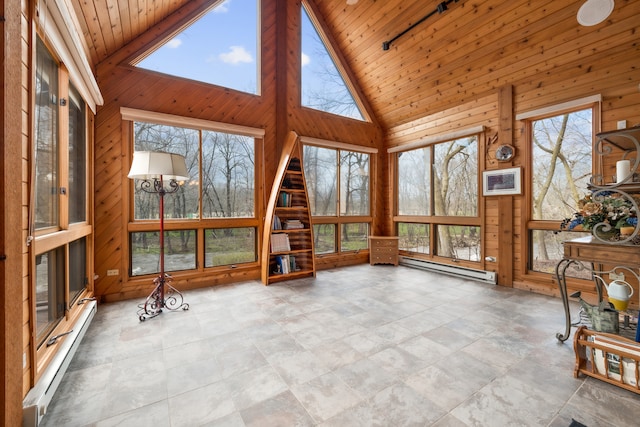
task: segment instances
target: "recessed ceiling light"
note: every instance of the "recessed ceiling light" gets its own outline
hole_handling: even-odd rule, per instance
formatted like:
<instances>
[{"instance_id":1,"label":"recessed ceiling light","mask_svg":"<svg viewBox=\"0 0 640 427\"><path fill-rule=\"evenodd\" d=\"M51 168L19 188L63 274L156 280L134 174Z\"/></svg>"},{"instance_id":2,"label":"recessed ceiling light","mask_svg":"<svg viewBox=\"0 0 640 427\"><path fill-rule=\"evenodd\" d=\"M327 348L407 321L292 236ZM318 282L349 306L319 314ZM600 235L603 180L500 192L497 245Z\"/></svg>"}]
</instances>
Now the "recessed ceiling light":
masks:
<instances>
[{"instance_id":1,"label":"recessed ceiling light","mask_svg":"<svg viewBox=\"0 0 640 427\"><path fill-rule=\"evenodd\" d=\"M354 5L359 1L357 0L348 0L346 1L347 5Z\"/></svg>"},{"instance_id":2,"label":"recessed ceiling light","mask_svg":"<svg viewBox=\"0 0 640 427\"><path fill-rule=\"evenodd\" d=\"M584 26L591 26L599 24L609 17L614 8L614 0L587 0L580 8L577 14L577 19L578 23Z\"/></svg>"}]
</instances>

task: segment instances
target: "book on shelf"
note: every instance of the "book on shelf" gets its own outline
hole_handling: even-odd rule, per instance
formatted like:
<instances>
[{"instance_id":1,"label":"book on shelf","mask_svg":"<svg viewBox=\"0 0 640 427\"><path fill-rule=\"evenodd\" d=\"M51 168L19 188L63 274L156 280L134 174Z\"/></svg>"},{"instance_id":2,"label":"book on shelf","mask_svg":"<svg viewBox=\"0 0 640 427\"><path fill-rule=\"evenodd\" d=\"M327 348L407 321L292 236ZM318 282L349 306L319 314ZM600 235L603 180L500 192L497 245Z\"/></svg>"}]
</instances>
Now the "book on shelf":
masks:
<instances>
[{"instance_id":1,"label":"book on shelf","mask_svg":"<svg viewBox=\"0 0 640 427\"><path fill-rule=\"evenodd\" d=\"M285 220L283 224L282 223L283 228L288 230L295 229L303 229L304 225L300 220L296 219L287 219L289 220Z\"/></svg>"},{"instance_id":2,"label":"book on shelf","mask_svg":"<svg viewBox=\"0 0 640 427\"><path fill-rule=\"evenodd\" d=\"M276 264L276 273L281 274L289 274L291 271L290 262L291 264L290 256L288 255L280 255L282 256L278 256L275 258Z\"/></svg>"},{"instance_id":3,"label":"book on shelf","mask_svg":"<svg viewBox=\"0 0 640 427\"><path fill-rule=\"evenodd\" d=\"M292 205L292 196L290 193L283 191L282 190L279 194L278 201L278 206L281 207L291 207Z\"/></svg>"},{"instance_id":4,"label":"book on shelf","mask_svg":"<svg viewBox=\"0 0 640 427\"><path fill-rule=\"evenodd\" d=\"M290 247L289 236L284 233L271 233L271 252L282 252L291 251Z\"/></svg>"},{"instance_id":5,"label":"book on shelf","mask_svg":"<svg viewBox=\"0 0 640 427\"><path fill-rule=\"evenodd\" d=\"M273 230L282 230L282 223L280 219L277 215L274 215L273 224Z\"/></svg>"}]
</instances>

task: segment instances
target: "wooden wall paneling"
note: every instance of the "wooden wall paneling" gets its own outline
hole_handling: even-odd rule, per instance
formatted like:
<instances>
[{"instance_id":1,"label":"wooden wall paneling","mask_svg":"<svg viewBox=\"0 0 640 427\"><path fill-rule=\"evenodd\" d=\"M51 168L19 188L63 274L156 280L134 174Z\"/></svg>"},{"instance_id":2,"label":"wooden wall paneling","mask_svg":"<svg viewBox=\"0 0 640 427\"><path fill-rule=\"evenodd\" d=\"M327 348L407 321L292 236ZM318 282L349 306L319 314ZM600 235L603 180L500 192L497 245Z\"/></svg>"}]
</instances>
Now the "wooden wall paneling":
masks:
<instances>
[{"instance_id":1,"label":"wooden wall paneling","mask_svg":"<svg viewBox=\"0 0 640 427\"><path fill-rule=\"evenodd\" d=\"M515 1L494 10L482 12L488 5L482 5L469 9L455 5L456 11L452 9L443 15L435 16L429 21L424 22L422 27L417 27L410 33L411 37L406 36L397 42L397 48L381 53L387 55L378 57L379 64L374 63L374 68L384 70L374 76L382 86L381 94L386 89L384 85L391 85L402 79L433 80L427 77L432 73L446 75L462 66L468 71L475 66L474 60L483 53L487 55L487 50L499 50L501 39L511 37L520 30L514 21L518 15L518 10L522 11L529 8ZM416 63L415 50L423 50L424 59ZM465 44L460 41L470 36L475 39L474 43ZM402 68L402 73L397 73L397 61L407 66ZM531 14L530 23L541 18ZM477 63L485 63L489 58L485 58Z\"/></svg>"},{"instance_id":2,"label":"wooden wall paneling","mask_svg":"<svg viewBox=\"0 0 640 427\"><path fill-rule=\"evenodd\" d=\"M128 262L125 247L126 242L122 224L126 222L125 207L129 205L123 197L123 188L130 183L122 181L128 170L123 162L129 157L123 147L122 126L121 121L114 105L100 110L96 122L96 134L94 179L96 183L95 193L95 220L94 243L95 264L94 268L98 278L95 283L96 295L100 296L110 293L119 288L120 284L128 274ZM106 275L108 269L119 269L119 274L115 276ZM106 119L108 123L102 123Z\"/></svg>"},{"instance_id":3,"label":"wooden wall paneling","mask_svg":"<svg viewBox=\"0 0 640 427\"><path fill-rule=\"evenodd\" d=\"M445 14L433 16L391 44L389 51L382 50L382 42L391 39L428 13L431 10L418 1L412 4L396 6L401 11L391 18L394 14L393 10L372 10L365 26L353 30L354 35L373 33L373 37L359 37L360 43L354 42L344 47L350 51L357 50L360 63L357 68L367 65L367 69L374 71L365 73L363 80L367 86L373 83L379 88L378 93L383 96L385 84L394 85L401 79L413 79L421 73L415 73L418 68L427 73L434 70L425 69L434 62L430 59L439 56L438 51L446 48L447 44L441 40L455 40L462 31L458 23L472 22L477 18L469 17L464 6L455 5ZM378 16L384 16L384 21L371 22ZM421 61L416 65L415 60L427 58L427 62ZM343 24L347 29L353 25Z\"/></svg>"},{"instance_id":4,"label":"wooden wall paneling","mask_svg":"<svg viewBox=\"0 0 640 427\"><path fill-rule=\"evenodd\" d=\"M571 81L548 82L544 91L534 89L529 92L518 92L517 98L527 101L521 103L517 101L516 111L525 111L535 109L534 105L540 106L557 104L572 99L578 99L586 95L601 94L606 98L611 88L616 88L611 85L619 85L622 79L626 80L633 79L634 75L640 80L640 73L637 71L629 71L623 75L611 78L611 70L603 71L602 79L590 81L588 76L584 76L578 80L573 78ZM633 82L629 82L624 85L626 91L635 86ZM609 73L609 77L605 76ZM534 108L527 108L530 106Z\"/></svg>"},{"instance_id":5,"label":"wooden wall paneling","mask_svg":"<svg viewBox=\"0 0 640 427\"><path fill-rule=\"evenodd\" d=\"M132 20L134 24L138 24L137 17L138 16L135 9L133 10L130 9L129 1L125 0L117 0L118 7L120 20L119 21L120 28L119 32L122 36L123 44L127 43L131 40L133 36L132 29Z\"/></svg>"},{"instance_id":6,"label":"wooden wall paneling","mask_svg":"<svg viewBox=\"0 0 640 427\"><path fill-rule=\"evenodd\" d=\"M430 43L435 51L429 52L428 59L414 58L410 63L409 58L399 59L389 58L389 73L393 73L393 65L400 61L407 66L402 66L403 72L397 79L415 79L415 84L422 88L422 91L411 91L408 85L394 79L393 75L377 75L379 92L384 95L395 86L406 87L402 91L394 90L394 95L399 102L394 103L392 108L384 108L382 116L393 116L396 122L405 120L425 108L440 110L444 105L465 102L489 92L497 87L493 82L501 83L495 77L509 74L511 66L520 63L508 55L509 44L524 37L517 37L521 31L517 22L502 22L495 16L502 8L482 16L477 16L467 22L473 23L473 35L474 43L464 43L464 33L451 34L449 38L442 37L438 31L438 38ZM530 13L527 18L529 22L542 19L539 11ZM525 46L515 46L511 49L514 54L524 56ZM447 13L440 17L443 21L452 18L452 14ZM520 11L528 9L527 5L517 4ZM491 21L500 28L491 30ZM478 86L474 89L473 81L479 79ZM450 51L446 50L447 46L451 47ZM492 77L489 81L487 75Z\"/></svg>"},{"instance_id":7,"label":"wooden wall paneling","mask_svg":"<svg viewBox=\"0 0 640 427\"><path fill-rule=\"evenodd\" d=\"M497 100L495 94L476 99L467 103L462 103L449 109L440 111L389 129L386 134L388 147L398 146L415 141L426 136L432 136L453 131L457 129L464 128L479 124L491 126L495 123L496 116L491 113L497 110Z\"/></svg>"},{"instance_id":8,"label":"wooden wall paneling","mask_svg":"<svg viewBox=\"0 0 640 427\"><path fill-rule=\"evenodd\" d=\"M30 38L29 11L25 3L2 1L0 5L4 19L2 23L2 44L0 48L2 63L0 78L3 88L1 121L3 142L0 146L0 185L3 190L0 199L0 258L0 281L1 285L0 312L0 372L2 380L0 387L1 416L3 425L20 425L22 421L22 402L25 386L30 384L30 367L23 369L23 351L28 350L29 322L26 322L27 335L25 335L24 306L25 302L24 283L27 278L23 264L27 250L24 237L28 224L23 214L28 175L24 169L23 145L26 136L31 135L30 128L24 126L25 118L30 116L30 109L25 110L22 100L23 88L30 86L30 80L24 81L22 77L31 75L28 70L29 61L23 58L29 58Z\"/></svg>"},{"instance_id":9,"label":"wooden wall paneling","mask_svg":"<svg viewBox=\"0 0 640 427\"><path fill-rule=\"evenodd\" d=\"M89 28L87 24L89 22L97 21L96 2L92 1L87 1L83 2L73 2L74 9L79 21L80 25L87 48L88 59L94 67L99 61L99 59L107 56L106 48L104 38L101 31L98 31L93 28Z\"/></svg>"},{"instance_id":10,"label":"wooden wall paneling","mask_svg":"<svg viewBox=\"0 0 640 427\"><path fill-rule=\"evenodd\" d=\"M609 86L613 83L618 87L623 87L629 92L636 86L634 77L638 78L640 74L632 59L629 58L629 51L623 47L612 53L610 57L584 69L584 63L577 61L558 68L548 75L554 78L546 78L544 86L541 81L536 82L532 81L518 87L518 108L520 112L535 108L535 106L558 103L568 99L579 98L589 94L606 93ZM609 62L617 64L614 68ZM640 48L635 50L640 54Z\"/></svg>"},{"instance_id":11,"label":"wooden wall paneling","mask_svg":"<svg viewBox=\"0 0 640 427\"><path fill-rule=\"evenodd\" d=\"M267 85L263 84L262 95L258 96L185 79L169 77L155 72L139 69L125 64L118 66L105 63L98 67L99 81L105 97L105 105L100 109L96 122L96 159L95 176L96 182L104 183L104 191L96 187L96 229L95 236L96 270L100 276L96 284L96 293L105 301L144 296L149 292L150 281L146 278L128 278L128 227L129 213L121 207L128 204L130 183L126 176L130 161L128 136L130 131L123 127L119 107L124 106L208 120L237 124L266 129L265 138L256 144L256 160L259 164L256 206L258 218L263 217L264 183L268 172L262 173L260 167L270 164L269 156L274 152L276 115L272 110L276 92L273 80L267 79ZM199 273L189 272L182 274L180 285L183 290L193 286L202 286L234 280L259 277L259 270L253 267L254 273L241 268L229 273L214 269L203 281L194 276L203 274L200 266ZM266 76L275 76L275 52L272 46L263 45L262 56L262 68ZM275 7L261 11L266 22L275 22ZM106 276L106 269L120 269L120 276ZM124 53L116 52L111 59L131 54L128 47ZM120 189L115 195L108 192L107 187ZM145 34L140 37L147 44L151 38ZM272 33L275 29L275 24L266 26ZM273 34L267 34L266 39L273 38Z\"/></svg>"},{"instance_id":12,"label":"wooden wall paneling","mask_svg":"<svg viewBox=\"0 0 640 427\"><path fill-rule=\"evenodd\" d=\"M422 2L378 2L349 6L344 3L310 0L310 7L315 10L339 54L343 56L345 68L358 79L352 79L366 96L376 115L384 118L384 127L389 128L425 115L490 93L505 84L512 84L543 75L564 63L565 59L581 58L586 62L609 49L603 45L592 47L594 41L609 39L608 43L620 44L635 31L634 21L639 11L637 2L627 1L617 5L609 20L596 27L581 27L574 18L582 0L571 0L566 2L517 0L507 3L488 0L454 3L446 13L433 16L392 44L390 51L382 51L382 42L391 38L427 12ZM145 1L137 14L130 5L132 34L140 35L163 15L175 11L173 15L162 21L144 35L151 44L160 37L168 37L165 30L175 24L189 21L175 18L178 13L187 14L199 7L196 1L156 2L148 8ZM291 8L295 13L288 13L289 19L298 19L300 1L264 0L260 4L264 10ZM87 34L103 32L97 19L107 8L101 4L83 15ZM132 55L144 47L138 38L125 49ZM125 33L125 23L109 30L114 34ZM109 62L118 63L113 53L121 46L111 46ZM125 0L118 0L116 9L126 10ZM295 26L283 31L295 31ZM136 30L134 21L140 24Z\"/></svg>"},{"instance_id":13,"label":"wooden wall paneling","mask_svg":"<svg viewBox=\"0 0 640 427\"><path fill-rule=\"evenodd\" d=\"M505 286L512 286L513 278L513 259L514 247L513 243L514 223L513 198L517 196L498 196L498 203L499 226L500 230L497 263L498 261L498 284ZM512 145L513 139L512 124L514 120L513 107L513 87L509 85L500 88L498 92L498 118L499 122L498 131L498 144L507 144ZM512 162L509 166L513 166Z\"/></svg>"},{"instance_id":14,"label":"wooden wall paneling","mask_svg":"<svg viewBox=\"0 0 640 427\"><path fill-rule=\"evenodd\" d=\"M360 82L364 83L366 79L362 78L363 64L373 64L382 54L382 42L389 39L399 32L405 29L417 16L421 16L424 7L419 4L411 4L407 2L379 2L368 7L349 8L342 4L332 9L331 2L317 1L317 6L325 20L330 23L331 32L339 41L337 46L346 54L351 67L359 70ZM397 27L397 21L402 22L402 28ZM356 57L351 53L360 52ZM348 13L352 9L354 14Z\"/></svg>"},{"instance_id":15,"label":"wooden wall paneling","mask_svg":"<svg viewBox=\"0 0 640 427\"><path fill-rule=\"evenodd\" d=\"M631 32L628 27L635 24L624 19L620 24L610 26L595 35L591 34L581 35L579 30L580 37L575 35L576 31L569 27L566 32L555 36L549 36L556 31L560 31L567 25L561 22L547 32L537 32L526 38L526 46L520 46L515 42L508 45L502 50L513 51L509 55L501 53L500 57L492 60L491 64L483 63L483 59L473 57L465 58L475 65L473 69L459 67L467 73L461 74L459 70L450 74L448 79L449 89L438 87L438 93L444 99L461 98L459 85L465 89L465 95L475 87L486 86L486 75L490 75L499 84L508 83L518 78L517 72L522 72L530 75L534 72L541 73L551 69L558 64L577 57L584 60L581 48L593 50L599 48L607 51L608 37L620 44L620 32L624 30L623 37L630 37ZM425 100L437 106L436 99ZM534 47L544 50L542 56ZM592 40L598 40L597 45L593 46ZM518 61L513 59L514 55L519 55ZM407 97L407 104L411 103L412 99ZM476 96L484 91L474 92Z\"/></svg>"},{"instance_id":16,"label":"wooden wall paneling","mask_svg":"<svg viewBox=\"0 0 640 427\"><path fill-rule=\"evenodd\" d=\"M640 126L640 109L635 107L640 104L640 88L636 85L630 85L635 91L635 93L617 95L613 95L610 90L606 92L611 96L605 98L603 102L602 130L613 130L617 129L617 122L623 120L627 120L627 127L631 127ZM624 88L628 90L630 86L627 84Z\"/></svg>"},{"instance_id":17,"label":"wooden wall paneling","mask_svg":"<svg viewBox=\"0 0 640 427\"><path fill-rule=\"evenodd\" d=\"M288 85L289 67L300 62L290 55L289 39L294 37L284 29L298 27L289 25L289 8L299 3L283 0L279 0L276 5L274 16L275 24L273 33L274 44L271 53L275 58L275 67L273 67L273 80L263 80L263 91L273 90L276 116L275 127L276 138L274 146L276 150L265 150L268 154L264 165L271 165L266 175L268 179L263 183L266 189L271 188L278 164L278 160L286 139L289 129L288 111L289 97L294 96L291 92L299 93L299 85ZM275 70L287 70L286 74ZM263 16L266 7L263 1ZM264 50L263 59L267 56ZM263 42L262 46L268 45Z\"/></svg>"},{"instance_id":18,"label":"wooden wall paneling","mask_svg":"<svg viewBox=\"0 0 640 427\"><path fill-rule=\"evenodd\" d=\"M183 0L172 3L173 10L166 9L163 13L163 18L157 22L149 13L153 11L152 6L146 8L146 14L140 6L138 19L139 27L131 31L138 36L125 46L112 43L113 35L103 34L104 40L104 55L96 54L93 62L98 70L118 66L124 61L131 61L139 57L162 41L167 40L177 33L191 22L206 12L212 5L211 0ZM97 15L103 12L96 10Z\"/></svg>"},{"instance_id":19,"label":"wooden wall paneling","mask_svg":"<svg viewBox=\"0 0 640 427\"><path fill-rule=\"evenodd\" d=\"M499 229L498 240L499 244L498 249L498 284L504 286L512 287L513 277L513 255L514 249L512 236L514 227L513 222L513 196L498 196L499 214L498 224Z\"/></svg>"}]
</instances>

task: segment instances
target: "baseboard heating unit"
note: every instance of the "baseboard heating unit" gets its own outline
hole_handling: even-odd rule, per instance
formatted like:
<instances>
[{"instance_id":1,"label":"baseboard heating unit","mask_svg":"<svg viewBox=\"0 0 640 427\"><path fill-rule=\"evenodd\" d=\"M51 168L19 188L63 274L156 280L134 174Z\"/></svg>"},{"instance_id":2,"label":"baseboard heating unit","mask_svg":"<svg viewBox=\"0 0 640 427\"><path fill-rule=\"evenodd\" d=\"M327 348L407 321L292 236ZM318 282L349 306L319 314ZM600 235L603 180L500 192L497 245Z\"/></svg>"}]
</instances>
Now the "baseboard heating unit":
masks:
<instances>
[{"instance_id":1,"label":"baseboard heating unit","mask_svg":"<svg viewBox=\"0 0 640 427\"><path fill-rule=\"evenodd\" d=\"M23 427L37 427L45 414L48 406L68 367L97 310L97 303L94 301L88 301L72 332L60 339L59 344L60 348L38 382L29 392L23 401Z\"/></svg>"},{"instance_id":2,"label":"baseboard heating unit","mask_svg":"<svg viewBox=\"0 0 640 427\"><path fill-rule=\"evenodd\" d=\"M497 277L495 272L487 271L437 263L419 259L400 256L399 259L399 264L406 266L455 276L481 281L487 283L496 284Z\"/></svg>"}]
</instances>

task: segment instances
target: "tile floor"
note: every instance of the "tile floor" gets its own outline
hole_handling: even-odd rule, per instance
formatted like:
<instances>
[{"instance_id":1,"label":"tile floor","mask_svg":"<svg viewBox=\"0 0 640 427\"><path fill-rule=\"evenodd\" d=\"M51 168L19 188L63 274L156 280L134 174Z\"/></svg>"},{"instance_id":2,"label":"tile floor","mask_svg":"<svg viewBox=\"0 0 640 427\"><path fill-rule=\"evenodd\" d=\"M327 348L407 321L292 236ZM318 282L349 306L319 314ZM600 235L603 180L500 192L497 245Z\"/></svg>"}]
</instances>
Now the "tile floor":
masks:
<instances>
[{"instance_id":1,"label":"tile floor","mask_svg":"<svg viewBox=\"0 0 640 427\"><path fill-rule=\"evenodd\" d=\"M594 379L573 378L574 357L571 340L561 345L554 335L564 327L564 317L559 299L403 267L365 265L319 272L316 278L287 282L266 287L255 281L185 292L189 311L167 312L141 323L136 315L138 300L101 305L42 423L46 426L324 426L570 426L572 418L588 426L637 426L640 419L640 396Z\"/></svg>"}]
</instances>

